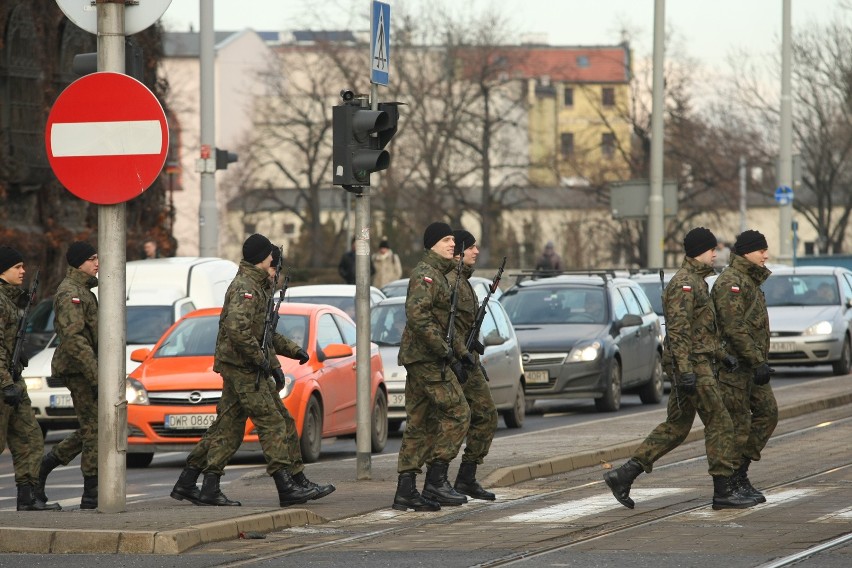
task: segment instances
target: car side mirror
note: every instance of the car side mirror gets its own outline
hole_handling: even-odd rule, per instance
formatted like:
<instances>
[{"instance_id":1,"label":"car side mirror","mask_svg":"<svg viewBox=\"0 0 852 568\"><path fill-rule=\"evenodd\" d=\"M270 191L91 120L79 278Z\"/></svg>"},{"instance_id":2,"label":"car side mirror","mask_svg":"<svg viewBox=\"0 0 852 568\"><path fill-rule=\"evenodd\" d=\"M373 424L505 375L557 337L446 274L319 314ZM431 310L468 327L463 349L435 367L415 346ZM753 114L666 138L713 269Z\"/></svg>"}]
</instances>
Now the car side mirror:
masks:
<instances>
[{"instance_id":1,"label":"car side mirror","mask_svg":"<svg viewBox=\"0 0 852 568\"><path fill-rule=\"evenodd\" d=\"M328 344L325 348L317 350L317 356L319 361L324 361L328 359L332 359L353 356L353 350L351 346L343 344Z\"/></svg>"},{"instance_id":2,"label":"car side mirror","mask_svg":"<svg viewBox=\"0 0 852 568\"><path fill-rule=\"evenodd\" d=\"M620 328L629 327L639 326L643 324L643 320L640 316L633 314L627 314L618 322Z\"/></svg>"},{"instance_id":3,"label":"car side mirror","mask_svg":"<svg viewBox=\"0 0 852 568\"><path fill-rule=\"evenodd\" d=\"M139 348L132 351L130 355L130 359L135 362L142 362L150 353L150 348Z\"/></svg>"},{"instance_id":4,"label":"car side mirror","mask_svg":"<svg viewBox=\"0 0 852 568\"><path fill-rule=\"evenodd\" d=\"M497 333L493 333L488 335L483 338L483 343L484 347L502 345L508 340Z\"/></svg>"}]
</instances>

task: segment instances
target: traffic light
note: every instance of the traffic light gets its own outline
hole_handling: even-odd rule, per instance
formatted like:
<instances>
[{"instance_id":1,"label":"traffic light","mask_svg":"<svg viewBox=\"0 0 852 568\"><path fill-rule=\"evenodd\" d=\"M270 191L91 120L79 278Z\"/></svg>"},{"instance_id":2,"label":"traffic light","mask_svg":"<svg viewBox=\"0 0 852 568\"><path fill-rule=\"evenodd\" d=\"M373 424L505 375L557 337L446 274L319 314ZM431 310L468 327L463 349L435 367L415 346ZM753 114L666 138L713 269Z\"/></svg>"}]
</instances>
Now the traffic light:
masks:
<instances>
[{"instance_id":1,"label":"traffic light","mask_svg":"<svg viewBox=\"0 0 852 568\"><path fill-rule=\"evenodd\" d=\"M362 105L363 100L355 100L352 91L341 92L344 104L333 107L333 184L343 186L345 190L359 192L361 187L370 187L370 173L387 169L390 163L390 155L384 148L397 132L398 115L397 103L379 103L379 110L372 110Z\"/></svg>"},{"instance_id":2,"label":"traffic light","mask_svg":"<svg viewBox=\"0 0 852 568\"><path fill-rule=\"evenodd\" d=\"M238 155L223 149L215 148L215 160L216 170L222 170L227 169L229 163L233 163L238 161Z\"/></svg>"},{"instance_id":3,"label":"traffic light","mask_svg":"<svg viewBox=\"0 0 852 568\"><path fill-rule=\"evenodd\" d=\"M144 56L142 48L135 43L131 38L125 38L125 74L134 78L144 83ZM72 62L72 71L79 76L83 76L97 72L97 52L85 53L74 55Z\"/></svg>"}]
</instances>

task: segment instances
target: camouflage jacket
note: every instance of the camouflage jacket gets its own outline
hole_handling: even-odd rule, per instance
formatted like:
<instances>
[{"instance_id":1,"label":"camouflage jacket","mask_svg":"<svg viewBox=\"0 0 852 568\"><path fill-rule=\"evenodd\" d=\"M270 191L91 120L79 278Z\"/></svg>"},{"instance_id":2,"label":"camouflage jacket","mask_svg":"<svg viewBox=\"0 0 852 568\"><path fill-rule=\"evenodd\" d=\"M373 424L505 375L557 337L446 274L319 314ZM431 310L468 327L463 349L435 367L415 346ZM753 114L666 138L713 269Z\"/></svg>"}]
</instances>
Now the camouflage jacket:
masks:
<instances>
[{"instance_id":1,"label":"camouflage jacket","mask_svg":"<svg viewBox=\"0 0 852 568\"><path fill-rule=\"evenodd\" d=\"M53 356L51 366L53 375L59 377L70 374L83 374L93 385L98 383L98 300L90 289L98 285L98 279L76 268L69 267L65 277L58 287L54 298L55 326L59 344Z\"/></svg>"},{"instance_id":2,"label":"camouflage jacket","mask_svg":"<svg viewBox=\"0 0 852 568\"><path fill-rule=\"evenodd\" d=\"M735 355L743 368L754 368L767 361L770 340L768 316L764 294L760 286L770 275L771 271L749 261L741 256L732 253L730 263L722 272L714 284L712 297L718 317L722 339L728 351Z\"/></svg>"},{"instance_id":3,"label":"camouflage jacket","mask_svg":"<svg viewBox=\"0 0 852 568\"><path fill-rule=\"evenodd\" d=\"M445 259L428 249L421 260L411 272L405 305L407 321L402 336L398 359L399 365L429 361L442 361L449 349L445 339L450 310L451 290L446 275L457 263L452 259Z\"/></svg>"},{"instance_id":4,"label":"camouflage jacket","mask_svg":"<svg viewBox=\"0 0 852 568\"><path fill-rule=\"evenodd\" d=\"M705 278L714 272L711 267L686 256L681 267L666 287L663 299L666 319L667 347L676 365L676 371L680 374L693 372L691 356L705 353L708 358L718 357L721 353L714 308Z\"/></svg>"},{"instance_id":5,"label":"camouflage jacket","mask_svg":"<svg viewBox=\"0 0 852 568\"><path fill-rule=\"evenodd\" d=\"M461 281L458 287L458 296L455 323L454 352L463 356L467 352L466 345L467 339L474 325L479 303L477 296L469 280L475 270L471 267L463 264ZM447 275L448 282L452 290L456 280L456 268L454 267ZM477 352L472 352L475 358L479 358Z\"/></svg>"},{"instance_id":6,"label":"camouflage jacket","mask_svg":"<svg viewBox=\"0 0 852 568\"><path fill-rule=\"evenodd\" d=\"M20 314L18 306L27 293L22 288L10 284L0 278L0 389L7 387L13 383L11 368L11 359L14 351ZM22 370L22 365L18 362L18 372ZM20 383L25 386L23 382Z\"/></svg>"},{"instance_id":7,"label":"camouflage jacket","mask_svg":"<svg viewBox=\"0 0 852 568\"><path fill-rule=\"evenodd\" d=\"M244 260L240 262L238 273L227 289L221 313L214 357L214 371L220 372L235 368L252 372L258 369L265 359L273 369L281 366L274 353L293 358L301 347L277 332L273 333L271 343L265 355L261 350L268 301L272 292L268 275L266 271Z\"/></svg>"}]
</instances>

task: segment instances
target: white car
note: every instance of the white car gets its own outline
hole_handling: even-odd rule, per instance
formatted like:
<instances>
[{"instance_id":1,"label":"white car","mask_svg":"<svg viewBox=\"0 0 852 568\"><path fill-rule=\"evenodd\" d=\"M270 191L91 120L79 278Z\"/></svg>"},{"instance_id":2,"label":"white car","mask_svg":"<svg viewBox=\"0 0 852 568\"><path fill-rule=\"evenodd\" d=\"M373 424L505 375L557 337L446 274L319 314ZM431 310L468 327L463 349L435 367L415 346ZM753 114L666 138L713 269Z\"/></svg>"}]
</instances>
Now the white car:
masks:
<instances>
[{"instance_id":1,"label":"white car","mask_svg":"<svg viewBox=\"0 0 852 568\"><path fill-rule=\"evenodd\" d=\"M288 287L284 297L288 300L304 303L321 304L327 304L341 309L345 312L354 320L355 316L355 304L356 286L348 284L324 284L320 285L308 285ZM369 292L370 306L373 306L387 297L377 288L371 286Z\"/></svg>"}]
</instances>

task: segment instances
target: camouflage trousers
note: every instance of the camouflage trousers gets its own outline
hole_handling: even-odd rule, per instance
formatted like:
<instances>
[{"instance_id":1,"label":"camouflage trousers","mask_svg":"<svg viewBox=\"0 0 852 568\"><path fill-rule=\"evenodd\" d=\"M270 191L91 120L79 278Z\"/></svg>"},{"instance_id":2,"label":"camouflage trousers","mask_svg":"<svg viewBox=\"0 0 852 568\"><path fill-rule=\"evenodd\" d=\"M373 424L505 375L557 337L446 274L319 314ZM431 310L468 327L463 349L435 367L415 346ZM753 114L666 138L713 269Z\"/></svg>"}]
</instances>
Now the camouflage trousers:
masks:
<instances>
[{"instance_id":1,"label":"camouflage trousers","mask_svg":"<svg viewBox=\"0 0 852 568\"><path fill-rule=\"evenodd\" d=\"M63 465L70 463L76 456L81 454L81 469L83 476L96 476L98 472L98 403L91 390L91 382L82 375L69 375L62 378L70 391L76 415L80 425L78 429L73 432L52 448L52 452Z\"/></svg>"},{"instance_id":2,"label":"camouflage trousers","mask_svg":"<svg viewBox=\"0 0 852 568\"><path fill-rule=\"evenodd\" d=\"M641 463L646 473L650 473L656 461L682 443L689 434L697 413L704 425L705 445L710 475L730 476L734 470L733 466L735 451L733 432L733 424L724 405L717 382L708 366L701 365L694 368L697 375L697 392L693 395L685 395L675 386L668 401L667 418L652 431L632 456Z\"/></svg>"},{"instance_id":3,"label":"camouflage trousers","mask_svg":"<svg viewBox=\"0 0 852 568\"><path fill-rule=\"evenodd\" d=\"M8 446L12 456L15 481L16 485L35 485L38 481L38 475L44 449L44 443L41 430L36 420L28 395L25 390L17 409L8 405L0 399L0 454Z\"/></svg>"},{"instance_id":4,"label":"camouflage trousers","mask_svg":"<svg viewBox=\"0 0 852 568\"><path fill-rule=\"evenodd\" d=\"M193 469L206 470L208 463L208 456L211 438L217 437L232 456L239 448L244 438L246 422L249 416L244 409L240 409L228 420L222 418L227 414L221 403L227 399L224 395L224 390L233 388L223 385L223 396L217 406L217 417L188 456L186 466ZM268 388L276 405L277 410L285 422L284 436L291 466L288 471L292 475L302 472L304 469L295 422L278 395L271 380L260 382L260 389ZM227 398L233 400L237 395L233 393Z\"/></svg>"},{"instance_id":5,"label":"camouflage trousers","mask_svg":"<svg viewBox=\"0 0 852 568\"><path fill-rule=\"evenodd\" d=\"M487 455L497 429L498 415L484 372L480 365L474 370L469 372L467 381L463 386L464 395L470 409L470 425L467 432L462 461L478 464L482 464L484 459Z\"/></svg>"},{"instance_id":6,"label":"camouflage trousers","mask_svg":"<svg viewBox=\"0 0 852 568\"><path fill-rule=\"evenodd\" d=\"M442 364L437 362L406 364L407 377L405 394L406 404L406 425L398 457L398 473L414 472L421 473L421 467L427 461L440 460L448 463L456 457L470 425L471 412L461 387L451 371L446 369L445 378L441 377Z\"/></svg>"},{"instance_id":7,"label":"camouflage trousers","mask_svg":"<svg viewBox=\"0 0 852 568\"><path fill-rule=\"evenodd\" d=\"M734 429L735 451L734 467L739 469L743 456L753 461L760 460L762 450L766 445L778 422L778 410L776 401L770 385L754 385L753 374L749 369L744 372L740 371L720 373L720 391L725 405L733 422Z\"/></svg>"},{"instance_id":8,"label":"camouflage trousers","mask_svg":"<svg viewBox=\"0 0 852 568\"><path fill-rule=\"evenodd\" d=\"M227 464L242 443L247 418L251 418L257 432L269 475L283 469L292 474L300 472L303 468L295 423L268 380L262 380L258 389L254 388L257 374L235 370L223 373L223 386L222 397L217 407L217 418L190 454L186 465L197 467L207 473L222 475Z\"/></svg>"}]
</instances>

